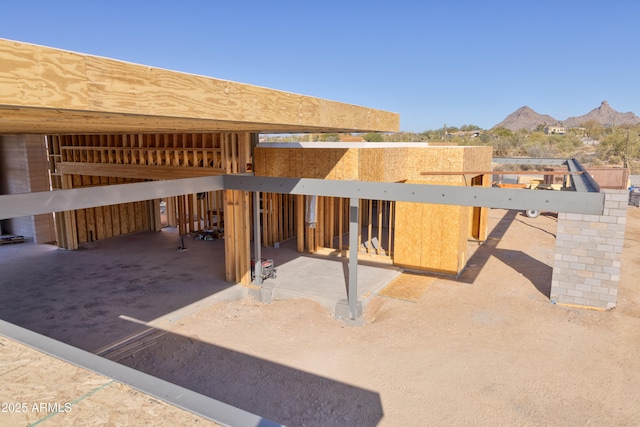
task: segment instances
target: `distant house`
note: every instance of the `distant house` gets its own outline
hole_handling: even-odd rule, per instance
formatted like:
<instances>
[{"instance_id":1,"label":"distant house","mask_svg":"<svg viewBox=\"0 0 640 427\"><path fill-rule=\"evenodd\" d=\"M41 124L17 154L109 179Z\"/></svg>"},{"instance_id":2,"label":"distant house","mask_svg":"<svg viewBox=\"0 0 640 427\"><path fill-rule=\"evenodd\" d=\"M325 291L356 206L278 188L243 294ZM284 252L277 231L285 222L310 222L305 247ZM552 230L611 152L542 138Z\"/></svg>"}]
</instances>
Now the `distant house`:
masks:
<instances>
[{"instance_id":1,"label":"distant house","mask_svg":"<svg viewBox=\"0 0 640 427\"><path fill-rule=\"evenodd\" d=\"M546 126L544 129L545 134L549 135L550 134L558 134L562 135L566 133L566 128L563 126L555 125L553 126Z\"/></svg>"}]
</instances>

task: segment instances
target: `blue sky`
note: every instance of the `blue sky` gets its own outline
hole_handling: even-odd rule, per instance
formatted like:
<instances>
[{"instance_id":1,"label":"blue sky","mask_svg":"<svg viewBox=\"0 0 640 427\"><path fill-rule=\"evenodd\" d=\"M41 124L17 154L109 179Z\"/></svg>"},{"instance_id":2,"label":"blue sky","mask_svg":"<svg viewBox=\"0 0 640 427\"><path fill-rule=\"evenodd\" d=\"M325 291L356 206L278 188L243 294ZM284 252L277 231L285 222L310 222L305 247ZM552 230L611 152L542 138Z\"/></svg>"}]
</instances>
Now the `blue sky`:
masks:
<instances>
[{"instance_id":1,"label":"blue sky","mask_svg":"<svg viewBox=\"0 0 640 427\"><path fill-rule=\"evenodd\" d=\"M637 0L473 1L359 1L190 1L120 1L4 1L0 37L261 86L400 113L402 131L419 132L444 126L476 125L490 129L516 109L525 105L561 120L586 113L606 99L615 110L640 114L640 17L640 4Z\"/></svg>"}]
</instances>

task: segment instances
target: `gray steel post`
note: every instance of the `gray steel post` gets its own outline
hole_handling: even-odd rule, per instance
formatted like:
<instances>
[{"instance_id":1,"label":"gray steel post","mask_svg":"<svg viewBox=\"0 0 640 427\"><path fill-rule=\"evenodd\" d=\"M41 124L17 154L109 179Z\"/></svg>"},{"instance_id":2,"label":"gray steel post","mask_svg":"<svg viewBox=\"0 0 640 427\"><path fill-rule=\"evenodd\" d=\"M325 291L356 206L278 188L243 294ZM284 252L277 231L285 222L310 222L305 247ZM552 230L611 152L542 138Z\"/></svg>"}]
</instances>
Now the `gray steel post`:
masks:
<instances>
[{"instance_id":1,"label":"gray steel post","mask_svg":"<svg viewBox=\"0 0 640 427\"><path fill-rule=\"evenodd\" d=\"M262 286L262 274L261 251L261 238L260 233L261 229L260 214L260 192L257 191L253 193L254 195L253 205L254 227L254 273L255 275L254 284L258 286Z\"/></svg>"},{"instance_id":2,"label":"gray steel post","mask_svg":"<svg viewBox=\"0 0 640 427\"><path fill-rule=\"evenodd\" d=\"M349 216L350 220L349 233L349 257L348 280L348 296L349 314L351 320L356 320L357 316L357 275L358 255L359 249L358 244L359 226L358 222L359 212L359 199L351 197L350 200Z\"/></svg>"}]
</instances>

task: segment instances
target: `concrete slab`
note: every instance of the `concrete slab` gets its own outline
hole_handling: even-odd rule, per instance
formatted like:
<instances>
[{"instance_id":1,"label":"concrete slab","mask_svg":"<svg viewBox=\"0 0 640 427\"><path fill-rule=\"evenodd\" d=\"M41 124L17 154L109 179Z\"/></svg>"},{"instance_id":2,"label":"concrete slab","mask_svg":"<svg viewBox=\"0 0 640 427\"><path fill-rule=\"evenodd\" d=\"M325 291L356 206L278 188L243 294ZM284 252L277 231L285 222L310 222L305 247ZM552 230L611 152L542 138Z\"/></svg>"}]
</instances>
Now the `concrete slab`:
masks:
<instances>
[{"instance_id":1,"label":"concrete slab","mask_svg":"<svg viewBox=\"0 0 640 427\"><path fill-rule=\"evenodd\" d=\"M94 352L112 343L137 334L153 326L163 325L206 305L225 300L236 300L247 294L245 289L224 281L224 247L222 241L207 242L185 237L186 251L178 251L181 241L175 229L166 229L161 232L138 233L81 245L79 251L66 251L50 245L0 245L0 317L4 320L88 351Z\"/></svg>"},{"instance_id":2,"label":"concrete slab","mask_svg":"<svg viewBox=\"0 0 640 427\"><path fill-rule=\"evenodd\" d=\"M143 335L154 328L170 329L175 322L207 306L223 301L241 300L249 292L246 287L224 281L224 244L223 240L205 241L189 237L184 238L185 251L179 251L182 241L175 228L166 228L159 232L143 232L83 244L78 251L66 251L51 245L24 244L18 245L0 245L0 319L88 351L100 354L122 343ZM279 277L265 281L272 299L306 298L316 301L333 313L337 302L346 297L346 259L329 259L299 254L295 248L295 241L289 241L276 248L264 248L263 257L274 258ZM359 265L359 296L364 302L400 273L394 268L363 265Z\"/></svg>"},{"instance_id":3,"label":"concrete slab","mask_svg":"<svg viewBox=\"0 0 640 427\"><path fill-rule=\"evenodd\" d=\"M277 278L265 280L263 285L265 289L270 291L272 299L279 300L297 298L307 298L317 302L335 314L336 304L347 297L348 258L302 254L297 253L294 248L295 241L282 242L279 248L263 248L262 258L273 259L277 270ZM370 298L401 274L401 270L391 265L374 263L362 260L358 266L358 299L362 301L364 308Z\"/></svg>"}]
</instances>

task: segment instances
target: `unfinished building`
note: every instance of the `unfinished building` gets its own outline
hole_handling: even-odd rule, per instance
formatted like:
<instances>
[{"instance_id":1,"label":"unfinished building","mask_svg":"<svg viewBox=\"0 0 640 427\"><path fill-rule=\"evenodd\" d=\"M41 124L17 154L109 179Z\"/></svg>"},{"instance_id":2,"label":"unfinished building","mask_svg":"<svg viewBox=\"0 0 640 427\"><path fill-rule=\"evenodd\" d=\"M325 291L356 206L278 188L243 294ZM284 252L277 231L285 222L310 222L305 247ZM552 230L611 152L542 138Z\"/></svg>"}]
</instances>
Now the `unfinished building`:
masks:
<instances>
[{"instance_id":1,"label":"unfinished building","mask_svg":"<svg viewBox=\"0 0 640 427\"><path fill-rule=\"evenodd\" d=\"M55 241L62 248L74 250L82 243L143 230L160 229L160 200L166 200L168 222L183 234L206 228L225 230L225 280L251 285L251 240L254 244L254 256L260 257L260 247L295 238L299 252L333 252L349 256L352 286L357 286L356 263L359 254L384 258L401 267L456 275L466 266L465 243L469 237L481 241L486 237L486 209L493 206L514 209L539 209L596 216L618 214L622 209L607 210L598 185L581 170L571 170L574 193L545 194L488 188L492 162L490 147L432 147L417 144L296 146L258 145L258 133L399 131L399 118L397 114L278 91L4 40L0 42L0 134L2 210L5 231L27 235L37 242ZM590 291L589 297L560 294L563 302L609 308L615 304L615 294L604 299ZM350 316L356 316L355 304L350 306Z\"/></svg>"},{"instance_id":2,"label":"unfinished building","mask_svg":"<svg viewBox=\"0 0 640 427\"><path fill-rule=\"evenodd\" d=\"M347 287L342 317L355 320L363 313L356 293L358 257L372 257L405 268L457 275L466 265L465 243L469 239L486 240L486 211L490 207L560 211L551 292L552 302L604 309L615 307L626 211L626 194L619 190L603 190L571 159L520 159L515 162L563 167L571 177L571 191L549 192L489 188L492 161L514 162L513 159L492 159L489 147L433 147L417 144L258 145L258 133L398 132L400 119L397 114L273 90L0 39L0 219L5 232L21 234L38 243L53 242L70 251L84 243L139 231L161 229L160 206L164 198L168 223L184 234L207 228L224 230L225 277L228 282L240 283L262 295L258 262L255 283L251 284L251 241L255 258L260 258L260 248L294 238L299 252L330 253L349 257ZM126 369L68 348L60 350L46 340L3 324L0 333L37 347L47 345L50 352L151 393L154 388ZM197 412L230 411L165 383L163 399Z\"/></svg>"}]
</instances>

